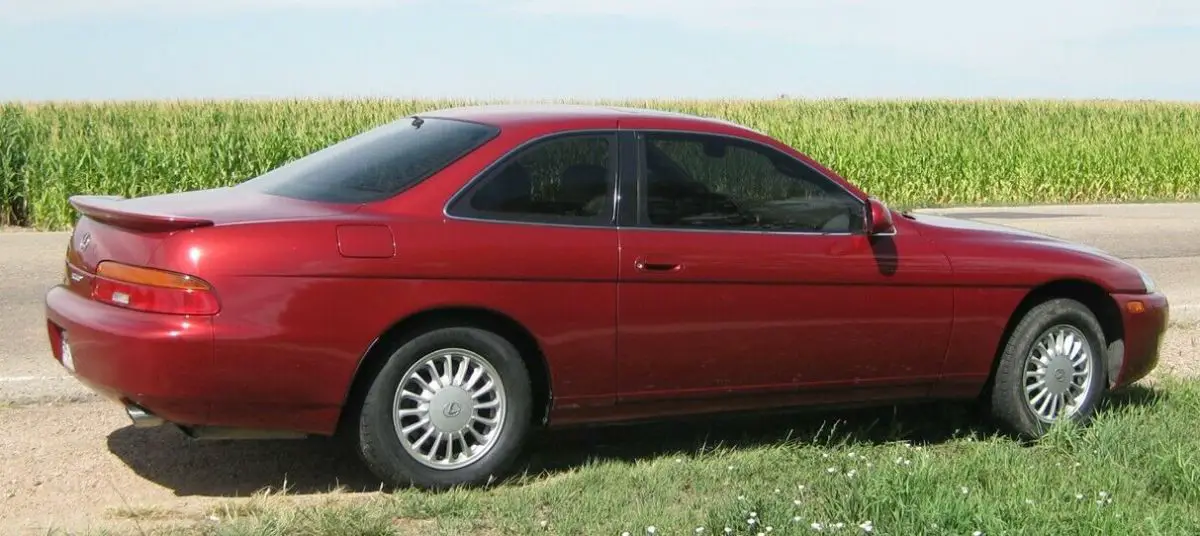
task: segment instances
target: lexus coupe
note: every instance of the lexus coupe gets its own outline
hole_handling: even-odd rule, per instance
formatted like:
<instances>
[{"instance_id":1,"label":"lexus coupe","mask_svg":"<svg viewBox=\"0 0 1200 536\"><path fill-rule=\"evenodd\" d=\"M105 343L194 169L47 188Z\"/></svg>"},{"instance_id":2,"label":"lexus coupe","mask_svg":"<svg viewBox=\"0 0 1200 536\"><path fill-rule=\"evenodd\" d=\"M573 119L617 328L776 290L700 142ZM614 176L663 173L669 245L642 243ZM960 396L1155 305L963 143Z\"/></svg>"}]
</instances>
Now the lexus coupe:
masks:
<instances>
[{"instance_id":1,"label":"lexus coupe","mask_svg":"<svg viewBox=\"0 0 1200 536\"><path fill-rule=\"evenodd\" d=\"M1037 437L1059 418L1085 423L1107 391L1143 378L1155 365L1168 314L1168 302L1142 270L1093 248L1011 228L894 211L826 167L772 137L725 121L651 110L575 105L497 105L429 111L385 124L231 187L131 198L81 194L70 199L79 216L66 251L64 280L45 295L48 335L54 358L83 383L121 403L136 426L171 424L196 438L247 438L345 434L371 470L388 484L435 488L486 483L505 474L535 428L786 407L883 404L934 399L979 400L998 423L1020 436Z\"/></svg>"}]
</instances>

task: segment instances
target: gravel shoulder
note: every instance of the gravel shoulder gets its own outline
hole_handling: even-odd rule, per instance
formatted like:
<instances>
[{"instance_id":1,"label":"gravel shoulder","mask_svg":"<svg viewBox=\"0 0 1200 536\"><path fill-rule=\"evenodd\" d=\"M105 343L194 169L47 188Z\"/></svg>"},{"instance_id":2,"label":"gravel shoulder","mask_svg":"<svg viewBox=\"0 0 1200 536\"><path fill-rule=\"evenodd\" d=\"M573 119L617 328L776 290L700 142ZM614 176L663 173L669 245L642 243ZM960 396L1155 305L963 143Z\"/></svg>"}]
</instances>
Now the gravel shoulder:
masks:
<instances>
[{"instance_id":1,"label":"gravel shoulder","mask_svg":"<svg viewBox=\"0 0 1200 536\"><path fill-rule=\"evenodd\" d=\"M358 462L351 452L331 440L317 439L294 441L192 441L174 427L134 429L117 405L106 400L77 403L57 402L0 409L0 450L9 459L0 466L0 533L46 534L48 530L83 531L101 528L136 533L148 527L204 521L210 512L234 499L245 499L266 488L283 489L300 496L325 493L342 487L359 491L378 489L379 483Z\"/></svg>"}]
</instances>

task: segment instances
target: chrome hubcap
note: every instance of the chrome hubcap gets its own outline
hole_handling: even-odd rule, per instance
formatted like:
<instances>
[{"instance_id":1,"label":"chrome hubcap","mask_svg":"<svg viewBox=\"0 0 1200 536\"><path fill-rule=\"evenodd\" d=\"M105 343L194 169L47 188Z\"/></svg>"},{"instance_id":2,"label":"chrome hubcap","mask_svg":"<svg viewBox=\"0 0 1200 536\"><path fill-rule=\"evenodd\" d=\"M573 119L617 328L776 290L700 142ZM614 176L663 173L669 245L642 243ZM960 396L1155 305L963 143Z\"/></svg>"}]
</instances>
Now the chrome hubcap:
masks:
<instances>
[{"instance_id":1,"label":"chrome hubcap","mask_svg":"<svg viewBox=\"0 0 1200 536\"><path fill-rule=\"evenodd\" d=\"M1077 328L1067 325L1057 325L1043 332L1038 338L1026 359L1024 370L1024 387L1027 404L1041 421L1050 423L1060 416L1070 417L1077 413L1080 405L1088 396L1092 387L1092 349L1088 340Z\"/></svg>"},{"instance_id":2,"label":"chrome hubcap","mask_svg":"<svg viewBox=\"0 0 1200 536\"><path fill-rule=\"evenodd\" d=\"M486 454L494 445L501 431L506 409L504 385L492 365L480 355L466 349L452 348L435 351L419 359L405 374L394 396L393 415L394 425L402 447L420 463L435 469L456 469L470 464Z\"/></svg>"}]
</instances>

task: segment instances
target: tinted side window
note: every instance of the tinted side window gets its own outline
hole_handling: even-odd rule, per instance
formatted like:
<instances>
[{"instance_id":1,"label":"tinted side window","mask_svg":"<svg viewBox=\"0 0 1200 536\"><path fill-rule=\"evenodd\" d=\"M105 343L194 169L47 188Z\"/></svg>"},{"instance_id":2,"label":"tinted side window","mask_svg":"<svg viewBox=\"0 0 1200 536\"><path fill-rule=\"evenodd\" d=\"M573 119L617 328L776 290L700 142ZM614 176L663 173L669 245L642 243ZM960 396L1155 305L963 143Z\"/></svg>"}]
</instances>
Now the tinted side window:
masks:
<instances>
[{"instance_id":1,"label":"tinted side window","mask_svg":"<svg viewBox=\"0 0 1200 536\"><path fill-rule=\"evenodd\" d=\"M715 136L666 133L649 133L644 136L645 160L643 167L645 217L652 226L773 231L846 233L862 231L864 222L864 205L817 171L781 152L750 142Z\"/></svg>"},{"instance_id":2,"label":"tinted side window","mask_svg":"<svg viewBox=\"0 0 1200 536\"><path fill-rule=\"evenodd\" d=\"M452 214L491 219L577 224L607 224L612 222L615 142L611 135L589 135L553 137L525 148L513 158L508 159L482 179L451 210Z\"/></svg>"},{"instance_id":3,"label":"tinted side window","mask_svg":"<svg viewBox=\"0 0 1200 536\"><path fill-rule=\"evenodd\" d=\"M238 187L283 196L323 202L362 203L388 198L427 178L491 139L500 131L494 126L449 119L428 118L418 121L409 118L375 128L288 163L242 184Z\"/></svg>"}]
</instances>

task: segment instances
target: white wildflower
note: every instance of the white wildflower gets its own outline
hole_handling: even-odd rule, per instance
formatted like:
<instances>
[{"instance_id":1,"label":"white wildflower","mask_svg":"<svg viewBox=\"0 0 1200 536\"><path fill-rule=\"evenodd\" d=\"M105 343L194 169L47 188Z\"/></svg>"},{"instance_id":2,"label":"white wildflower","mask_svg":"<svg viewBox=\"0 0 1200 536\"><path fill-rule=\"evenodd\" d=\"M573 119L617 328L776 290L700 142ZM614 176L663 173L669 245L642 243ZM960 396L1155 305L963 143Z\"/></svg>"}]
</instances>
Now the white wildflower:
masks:
<instances>
[{"instance_id":1,"label":"white wildflower","mask_svg":"<svg viewBox=\"0 0 1200 536\"><path fill-rule=\"evenodd\" d=\"M968 488L966 486L961 486L963 487L960 487L962 495L963 494L968 494L969 492Z\"/></svg>"},{"instance_id":2,"label":"white wildflower","mask_svg":"<svg viewBox=\"0 0 1200 536\"><path fill-rule=\"evenodd\" d=\"M858 525L862 530L866 532L873 532L873 526L872 521L868 520Z\"/></svg>"},{"instance_id":3,"label":"white wildflower","mask_svg":"<svg viewBox=\"0 0 1200 536\"><path fill-rule=\"evenodd\" d=\"M833 528L837 529L841 529L845 526L843 522L838 522L833 525Z\"/></svg>"},{"instance_id":4,"label":"white wildflower","mask_svg":"<svg viewBox=\"0 0 1200 536\"><path fill-rule=\"evenodd\" d=\"M656 533L656 529L657 530L655 526L650 526L648 527L647 527L646 531L648 534L652 534Z\"/></svg>"},{"instance_id":5,"label":"white wildflower","mask_svg":"<svg viewBox=\"0 0 1200 536\"><path fill-rule=\"evenodd\" d=\"M799 522L802 520L801 516L797 515L792 518L793 522Z\"/></svg>"},{"instance_id":6,"label":"white wildflower","mask_svg":"<svg viewBox=\"0 0 1200 536\"><path fill-rule=\"evenodd\" d=\"M810 526L813 530L819 531L823 530L823 526L821 523L817 522L813 522Z\"/></svg>"},{"instance_id":7,"label":"white wildflower","mask_svg":"<svg viewBox=\"0 0 1200 536\"><path fill-rule=\"evenodd\" d=\"M838 472L837 468L835 467L829 467L828 469L827 467L827 472L831 474Z\"/></svg>"}]
</instances>

